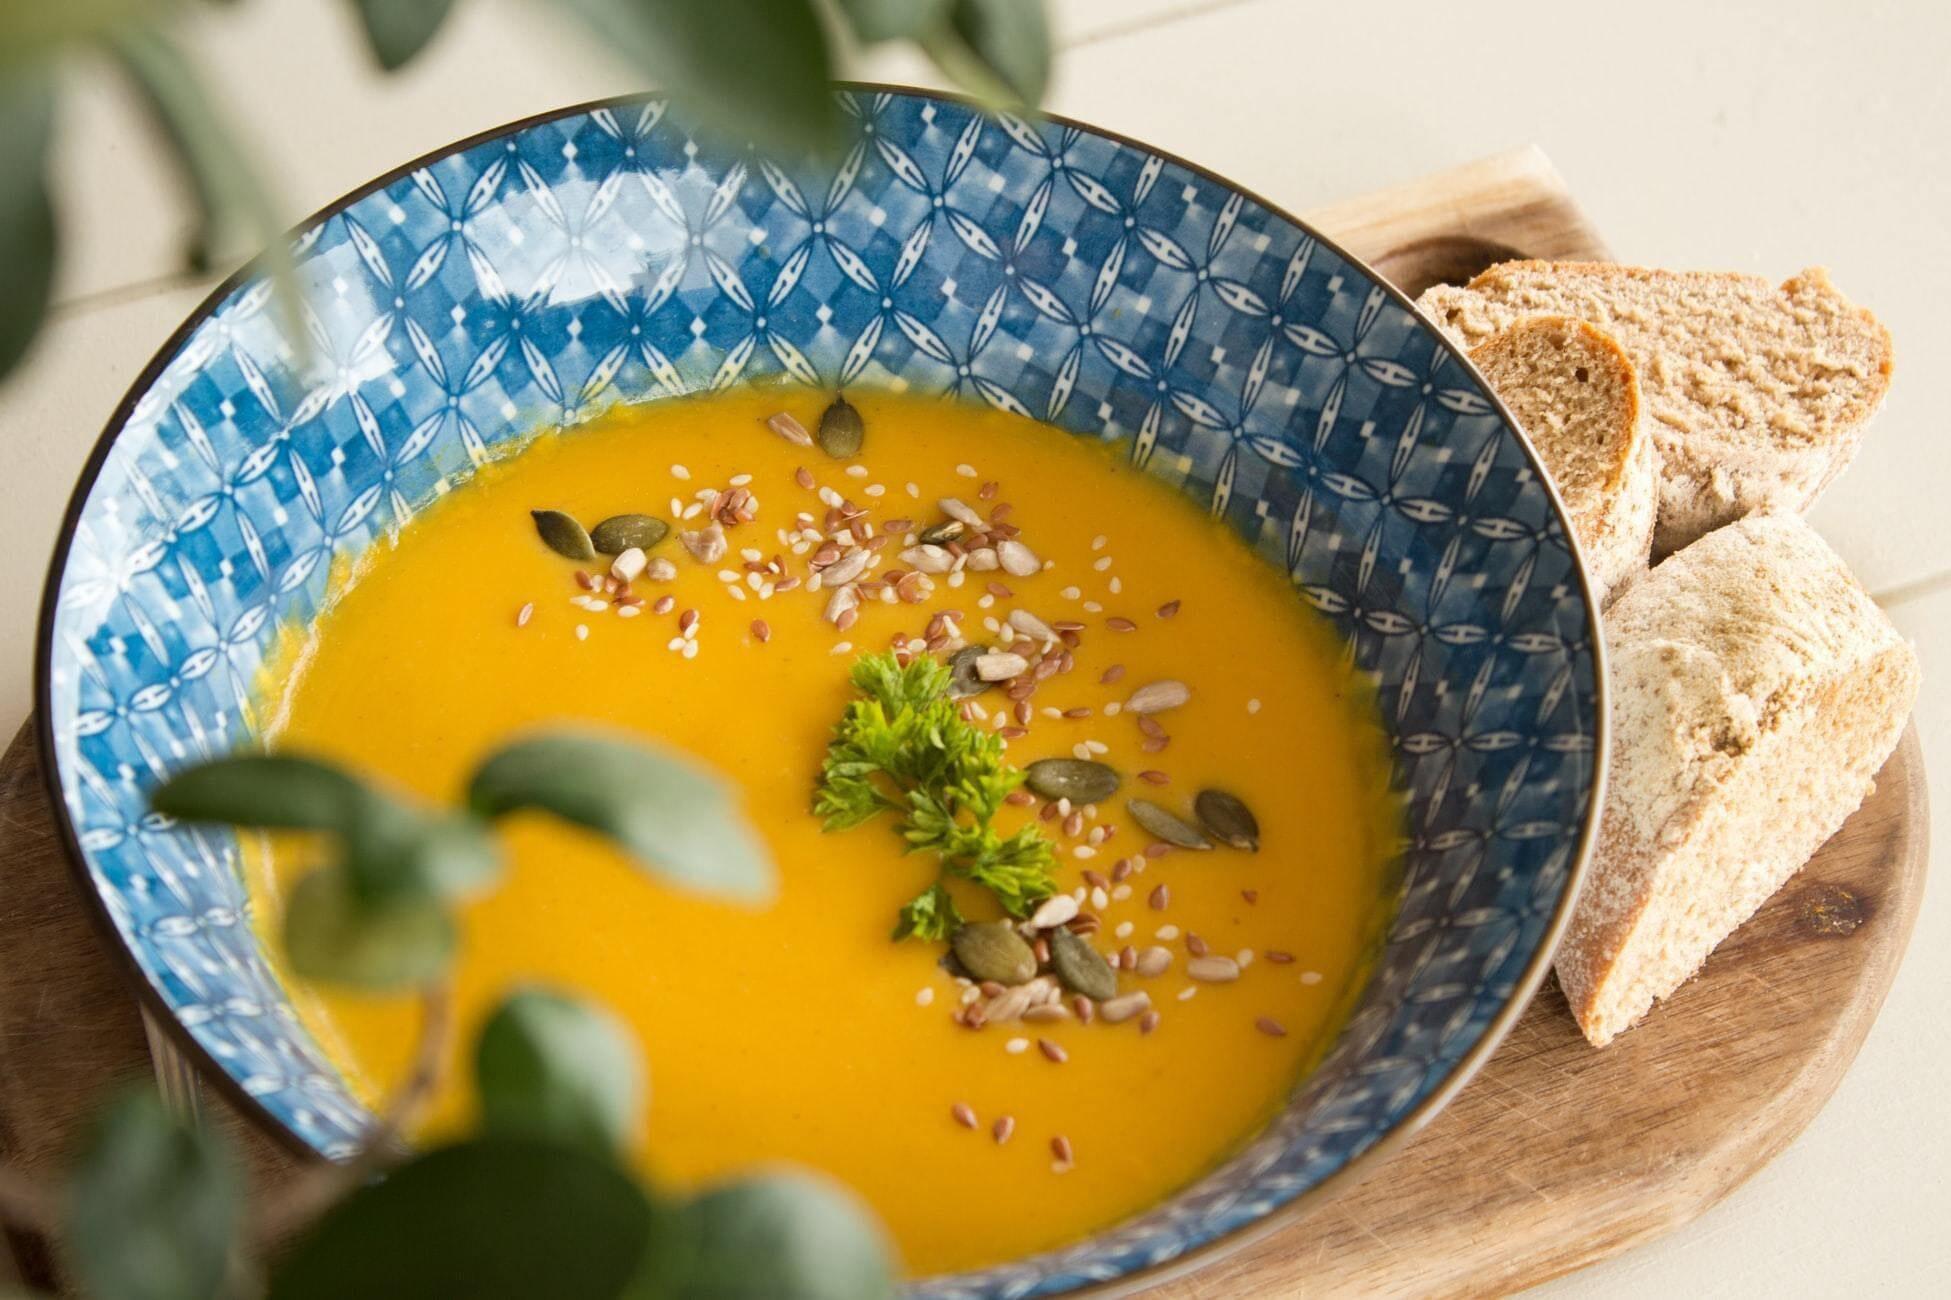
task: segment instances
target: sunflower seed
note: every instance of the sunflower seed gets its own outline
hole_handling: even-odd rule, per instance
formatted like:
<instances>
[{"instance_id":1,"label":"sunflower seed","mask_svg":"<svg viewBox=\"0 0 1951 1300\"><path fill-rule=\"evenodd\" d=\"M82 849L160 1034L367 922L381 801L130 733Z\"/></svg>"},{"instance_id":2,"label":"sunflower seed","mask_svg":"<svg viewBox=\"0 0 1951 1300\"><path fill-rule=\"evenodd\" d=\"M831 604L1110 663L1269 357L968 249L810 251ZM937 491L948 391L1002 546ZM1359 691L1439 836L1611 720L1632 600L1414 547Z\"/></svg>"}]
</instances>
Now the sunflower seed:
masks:
<instances>
[{"instance_id":1,"label":"sunflower seed","mask_svg":"<svg viewBox=\"0 0 1951 1300\"><path fill-rule=\"evenodd\" d=\"M979 513L958 498L950 497L938 500L939 508L952 519L970 528L981 529L985 527L985 521Z\"/></svg>"},{"instance_id":2,"label":"sunflower seed","mask_svg":"<svg viewBox=\"0 0 1951 1300\"><path fill-rule=\"evenodd\" d=\"M1125 704L1126 710L1143 715L1154 714L1184 705L1190 700L1190 690L1182 681L1167 679L1149 683L1135 690L1128 698Z\"/></svg>"},{"instance_id":3,"label":"sunflower seed","mask_svg":"<svg viewBox=\"0 0 1951 1300\"><path fill-rule=\"evenodd\" d=\"M1017 577L1031 576L1041 570L1041 562L1034 552L1020 541L1010 538L1000 542L996 548L998 560L1003 570Z\"/></svg>"},{"instance_id":4,"label":"sunflower seed","mask_svg":"<svg viewBox=\"0 0 1951 1300\"><path fill-rule=\"evenodd\" d=\"M1189 959L1186 966L1186 974L1195 981L1215 983L1236 981L1240 977L1241 968L1233 958L1221 956L1208 956Z\"/></svg>"},{"instance_id":5,"label":"sunflower seed","mask_svg":"<svg viewBox=\"0 0 1951 1300\"><path fill-rule=\"evenodd\" d=\"M1110 1023L1121 1023L1150 1009L1151 1002L1148 992L1139 990L1102 1001L1097 1009L1103 1019Z\"/></svg>"},{"instance_id":6,"label":"sunflower seed","mask_svg":"<svg viewBox=\"0 0 1951 1300\"><path fill-rule=\"evenodd\" d=\"M1074 896L1066 893L1055 895L1044 901L1030 917L1030 924L1037 929L1051 929L1062 926L1078 915L1080 905Z\"/></svg>"},{"instance_id":7,"label":"sunflower seed","mask_svg":"<svg viewBox=\"0 0 1951 1300\"><path fill-rule=\"evenodd\" d=\"M1027 670L1028 662L1023 656L1008 652L980 654L974 661L977 677L986 682L994 682L1012 679Z\"/></svg>"}]
</instances>

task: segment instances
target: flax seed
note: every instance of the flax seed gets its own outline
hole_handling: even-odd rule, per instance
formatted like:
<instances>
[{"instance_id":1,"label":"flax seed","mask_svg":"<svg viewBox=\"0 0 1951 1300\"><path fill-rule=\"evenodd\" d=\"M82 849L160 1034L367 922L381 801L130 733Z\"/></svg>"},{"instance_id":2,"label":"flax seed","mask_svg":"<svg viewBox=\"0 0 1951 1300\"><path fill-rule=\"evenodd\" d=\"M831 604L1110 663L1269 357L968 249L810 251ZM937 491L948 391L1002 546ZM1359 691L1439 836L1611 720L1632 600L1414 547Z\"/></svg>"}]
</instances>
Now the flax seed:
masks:
<instances>
[{"instance_id":1,"label":"flax seed","mask_svg":"<svg viewBox=\"0 0 1951 1300\"><path fill-rule=\"evenodd\" d=\"M1176 598L1160 606L1155 613L1161 619L1170 619L1178 613L1181 607L1181 601Z\"/></svg>"},{"instance_id":2,"label":"flax seed","mask_svg":"<svg viewBox=\"0 0 1951 1300\"><path fill-rule=\"evenodd\" d=\"M701 617L699 611L695 608L687 608L679 615L678 626L680 633L689 633L698 623Z\"/></svg>"},{"instance_id":3,"label":"flax seed","mask_svg":"<svg viewBox=\"0 0 1951 1300\"><path fill-rule=\"evenodd\" d=\"M1124 677L1126 670L1123 664L1113 664L1104 670L1099 679L1101 684L1113 684L1119 681Z\"/></svg>"},{"instance_id":4,"label":"flax seed","mask_svg":"<svg viewBox=\"0 0 1951 1300\"><path fill-rule=\"evenodd\" d=\"M596 580L588 571L581 569L576 569L573 575L576 585L584 591L594 591L597 586Z\"/></svg>"},{"instance_id":5,"label":"flax seed","mask_svg":"<svg viewBox=\"0 0 1951 1300\"><path fill-rule=\"evenodd\" d=\"M963 1102L955 1102L950 1109L951 1116L955 1123L961 1126L972 1130L978 1127L979 1122L975 1112L970 1106Z\"/></svg>"},{"instance_id":6,"label":"flax seed","mask_svg":"<svg viewBox=\"0 0 1951 1300\"><path fill-rule=\"evenodd\" d=\"M1137 630L1137 624L1129 618L1114 616L1105 621L1107 629L1119 632L1131 632Z\"/></svg>"},{"instance_id":7,"label":"flax seed","mask_svg":"<svg viewBox=\"0 0 1951 1300\"><path fill-rule=\"evenodd\" d=\"M1258 891L1254 889L1242 889L1240 892L1243 899L1247 904L1251 905L1256 904L1259 896Z\"/></svg>"},{"instance_id":8,"label":"flax seed","mask_svg":"<svg viewBox=\"0 0 1951 1300\"><path fill-rule=\"evenodd\" d=\"M651 607L652 613L660 615L669 613L675 606L675 597L669 594L660 597Z\"/></svg>"},{"instance_id":9,"label":"flax seed","mask_svg":"<svg viewBox=\"0 0 1951 1300\"><path fill-rule=\"evenodd\" d=\"M1138 1026L1141 1034L1148 1035L1154 1032L1158 1028L1162 1018L1159 1012L1155 1010L1146 1011L1139 1019Z\"/></svg>"},{"instance_id":10,"label":"flax seed","mask_svg":"<svg viewBox=\"0 0 1951 1300\"><path fill-rule=\"evenodd\" d=\"M1169 907L1170 897L1169 887L1161 882L1148 895L1148 904L1153 910L1162 911Z\"/></svg>"},{"instance_id":11,"label":"flax seed","mask_svg":"<svg viewBox=\"0 0 1951 1300\"><path fill-rule=\"evenodd\" d=\"M1154 769L1141 770L1138 774L1139 779L1149 784L1162 786L1169 783L1169 775L1162 771Z\"/></svg>"},{"instance_id":12,"label":"flax seed","mask_svg":"<svg viewBox=\"0 0 1951 1300\"><path fill-rule=\"evenodd\" d=\"M1074 1164L1074 1153L1071 1141L1065 1136L1059 1135L1050 1139L1050 1150L1057 1161L1064 1165Z\"/></svg>"},{"instance_id":13,"label":"flax seed","mask_svg":"<svg viewBox=\"0 0 1951 1300\"><path fill-rule=\"evenodd\" d=\"M1293 963L1295 959L1291 953L1282 950L1266 949L1262 954L1265 960L1272 964L1284 965Z\"/></svg>"},{"instance_id":14,"label":"flax seed","mask_svg":"<svg viewBox=\"0 0 1951 1300\"><path fill-rule=\"evenodd\" d=\"M1088 1024L1092 1022L1096 1013L1093 1001L1081 994L1073 996L1072 1003L1073 1013L1081 1023Z\"/></svg>"},{"instance_id":15,"label":"flax seed","mask_svg":"<svg viewBox=\"0 0 1951 1300\"><path fill-rule=\"evenodd\" d=\"M1015 1127L1015 1122L1012 1116L1005 1115L998 1118L994 1123L991 1130L993 1140L998 1145L1006 1144L1014 1133Z\"/></svg>"},{"instance_id":16,"label":"flax seed","mask_svg":"<svg viewBox=\"0 0 1951 1300\"><path fill-rule=\"evenodd\" d=\"M1185 938L1185 945L1189 954L1193 957L1203 957L1209 954L1210 948L1204 939L1196 933L1188 932Z\"/></svg>"},{"instance_id":17,"label":"flax seed","mask_svg":"<svg viewBox=\"0 0 1951 1300\"><path fill-rule=\"evenodd\" d=\"M1255 1026L1260 1032L1269 1036L1278 1038L1286 1036L1287 1031L1280 1022L1268 1016L1261 1016L1256 1019Z\"/></svg>"}]
</instances>

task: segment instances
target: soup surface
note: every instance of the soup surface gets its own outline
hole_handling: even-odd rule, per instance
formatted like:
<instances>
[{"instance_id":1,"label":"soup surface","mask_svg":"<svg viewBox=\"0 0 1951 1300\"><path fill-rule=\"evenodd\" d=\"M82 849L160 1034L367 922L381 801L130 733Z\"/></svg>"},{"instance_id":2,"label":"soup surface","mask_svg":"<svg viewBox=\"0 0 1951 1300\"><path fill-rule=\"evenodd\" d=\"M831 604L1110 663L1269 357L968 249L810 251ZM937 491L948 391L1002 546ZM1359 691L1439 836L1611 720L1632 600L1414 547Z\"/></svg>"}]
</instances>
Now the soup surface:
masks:
<instances>
[{"instance_id":1,"label":"soup surface","mask_svg":"<svg viewBox=\"0 0 1951 1300\"><path fill-rule=\"evenodd\" d=\"M1272 1117L1339 1026L1387 909L1384 866L1394 828L1382 734L1333 637L1276 571L1196 507L1100 445L983 408L881 394L857 394L865 445L845 462L771 432L764 420L782 410L815 429L825 400L803 390L750 391L626 410L493 464L372 552L266 692L269 740L343 760L432 800L454 800L475 760L518 732L579 721L621 729L695 756L736 784L779 869L777 899L757 909L679 891L643 876L604 843L551 823L510 821L504 884L466 907L457 982L462 1038L510 986L538 981L586 994L615 1010L640 1037L650 1079L642 1158L655 1176L688 1184L774 1160L820 1168L851 1186L888 1225L912 1274L979 1266L1066 1243L1149 1207L1216 1165ZM1099 807L1007 806L998 823L1034 822L1054 842L1056 880L1099 925L1086 939L1118 967L1119 992L1146 991L1152 1014L1083 1023L1069 1009L969 1028L965 1000L987 997L943 968L944 943L889 937L898 910L936 875L931 855L905 854L890 817L831 833L810 810L827 740L848 699L854 659L897 643L920 653L930 632L945 657L968 639L1056 664L1020 709L1001 684L977 697L970 718L1008 737L1009 763L1079 756L1116 768L1123 787ZM805 579L843 499L896 533L861 576L868 583L905 564L920 531L947 521L941 498L1017 529L1036 569L950 572L868 593L843 629ZM674 578L636 577L622 606L577 586L575 565L541 544L529 512L554 508L587 522L630 511L669 517L697 505L650 554L675 566ZM317 988L298 990L301 1013L365 1096L378 1097L405 1068L417 1022L411 1004ZM1258 818L1259 850L1166 851L1132 820L1126 800L1142 796L1186 819L1203 787L1230 791ZM275 934L281 889L312 864L283 844L251 866L258 924ZM697 560L678 535L705 526L712 493L743 489L721 559ZM1125 707L1141 686L1182 682L1190 698L1158 714ZM435 1125L464 1124L473 1101L458 1084L437 1099ZM1237 979L1191 979L1199 954L1237 961ZM1000 915L990 895L955 885L971 921ZM1012 630L1016 610L1055 635Z\"/></svg>"}]
</instances>

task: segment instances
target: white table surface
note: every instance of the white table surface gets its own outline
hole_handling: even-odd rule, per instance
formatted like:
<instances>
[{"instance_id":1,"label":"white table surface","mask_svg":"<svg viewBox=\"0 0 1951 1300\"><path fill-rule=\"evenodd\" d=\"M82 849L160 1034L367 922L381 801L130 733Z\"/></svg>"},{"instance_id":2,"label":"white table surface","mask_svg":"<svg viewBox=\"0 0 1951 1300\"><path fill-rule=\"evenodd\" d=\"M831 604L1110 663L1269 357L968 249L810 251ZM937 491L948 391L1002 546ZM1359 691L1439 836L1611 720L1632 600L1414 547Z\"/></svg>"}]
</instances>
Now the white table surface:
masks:
<instances>
[{"instance_id":1,"label":"white table surface","mask_svg":"<svg viewBox=\"0 0 1951 1300\"><path fill-rule=\"evenodd\" d=\"M1743 269L1778 278L1818 261L1891 325L1900 346L1895 392L1852 471L1820 502L1813 517L1923 654L1926 681L1919 711L1936 807L1951 808L1951 759L1940 742L1951 715L1951 549L1943 491L1951 482L1951 441L1931 393L1951 344L1951 6L1917 0L1798 1L1641 0L1629 10L1545 0L1480 4L1415 0L1386 6L1315 0L1054 0L1064 50L1049 107L1193 158L1295 210L1523 144L1542 144L1621 257L1650 264ZM1951 1294L1951 1115L1942 1082L1950 1067L1951 906L1939 876L1884 1012L1831 1105L1783 1156L1698 1222L1660 1241L1541 1289L1560 1297ZM68 491L107 414L164 336L211 286L179 272L184 208L113 78L84 66L63 106L60 192L68 241L56 315L25 370L0 389L0 719L22 719L29 708L32 632L44 565ZM280 0L209 12L195 41L296 217L407 158L488 126L570 102L637 89L636 79L539 6L512 0L467 0L422 63L390 80L372 72L339 0ZM907 58L876 58L858 67L863 76L932 83L928 69Z\"/></svg>"}]
</instances>

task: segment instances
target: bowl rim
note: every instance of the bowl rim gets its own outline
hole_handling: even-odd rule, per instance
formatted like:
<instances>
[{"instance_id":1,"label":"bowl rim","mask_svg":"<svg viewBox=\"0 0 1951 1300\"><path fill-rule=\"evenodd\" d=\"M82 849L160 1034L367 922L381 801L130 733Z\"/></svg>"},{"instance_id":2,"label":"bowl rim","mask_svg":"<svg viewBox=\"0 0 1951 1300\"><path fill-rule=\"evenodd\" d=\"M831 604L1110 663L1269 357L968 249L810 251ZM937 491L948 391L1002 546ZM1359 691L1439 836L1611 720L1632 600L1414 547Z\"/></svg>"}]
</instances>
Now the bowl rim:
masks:
<instances>
[{"instance_id":1,"label":"bowl rim","mask_svg":"<svg viewBox=\"0 0 1951 1300\"><path fill-rule=\"evenodd\" d=\"M1412 1140L1477 1075L1533 1001L1571 919L1594 853L1610 768L1610 695L1606 646L1586 556L1559 491L1520 422L1470 359L1404 291L1310 222L1217 171L1134 137L1062 114L1037 112L1026 118L1076 129L1159 158L1244 198L1303 232L1365 275L1449 350L1515 437L1562 528L1574 565L1588 625L1594 670L1593 765L1591 788L1563 888L1537 947L1481 1035L1423 1100L1366 1148L1319 1181L1263 1215L1168 1259L1060 1293L1111 1297L1181 1278L1267 1238L1365 1180ZM285 1152L306 1160L324 1159L244 1087L179 1019L123 938L90 873L60 782L51 709L55 617L67 561L83 510L136 404L189 339L236 290L260 274L265 259L254 255L216 285L165 338L107 417L69 495L48 561L36 623L33 677L34 727L42 782L61 849L84 908L147 1020L193 1065L196 1077ZM668 98L659 91L644 91L559 106L483 129L424 152L333 198L284 231L280 238L290 241L416 171L480 145L562 119ZM831 82L832 92L887 94L946 103L992 116L995 110L965 95L894 83L844 79Z\"/></svg>"}]
</instances>

